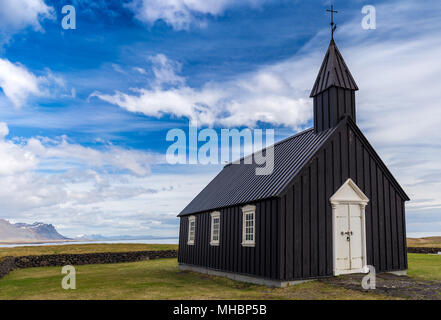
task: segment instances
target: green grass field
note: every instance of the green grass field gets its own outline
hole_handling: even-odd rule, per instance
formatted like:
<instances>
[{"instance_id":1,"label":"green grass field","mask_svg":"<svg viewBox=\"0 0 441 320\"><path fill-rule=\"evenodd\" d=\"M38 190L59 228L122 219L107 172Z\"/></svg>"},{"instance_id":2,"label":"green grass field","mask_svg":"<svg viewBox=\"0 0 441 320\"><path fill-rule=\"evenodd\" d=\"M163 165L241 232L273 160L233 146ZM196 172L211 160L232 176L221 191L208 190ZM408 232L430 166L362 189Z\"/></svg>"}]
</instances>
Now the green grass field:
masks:
<instances>
[{"instance_id":1,"label":"green grass field","mask_svg":"<svg viewBox=\"0 0 441 320\"><path fill-rule=\"evenodd\" d=\"M246 284L219 277L213 277L196 273L179 271L176 259L162 259L141 262L101 265L77 266L77 290L62 290L61 285L62 276L60 267L48 267L17 270L0 280L0 299L205 299L348 299L387 299L384 297L335 287L314 281L284 289L270 288L261 286Z\"/></svg>"},{"instance_id":2,"label":"green grass field","mask_svg":"<svg viewBox=\"0 0 441 320\"><path fill-rule=\"evenodd\" d=\"M0 248L0 257L11 256L43 255L56 254L78 254L102 252L122 252L145 251L170 250L176 250L179 246L172 244L98 244L79 244L63 245L41 246L28 246L9 248Z\"/></svg>"},{"instance_id":3,"label":"green grass field","mask_svg":"<svg viewBox=\"0 0 441 320\"><path fill-rule=\"evenodd\" d=\"M0 299L332 299L390 299L390 297L350 290L315 281L282 289L241 283L224 278L210 276L189 272L182 272L178 270L176 259L162 259L140 262L113 264L77 266L77 290L62 290L61 283L62 276L60 267L49 267L22 269L14 271L0 280ZM114 245L96 245L91 245L26 247L10 249L0 249L0 256L15 255L66 253L110 252L142 250L175 249L175 245ZM427 280L441 280L441 256L417 254L409 254L409 276Z\"/></svg>"},{"instance_id":4,"label":"green grass field","mask_svg":"<svg viewBox=\"0 0 441 320\"><path fill-rule=\"evenodd\" d=\"M408 276L411 277L427 280L437 280L441 281L441 255L416 254L408 254L408 264L409 262Z\"/></svg>"}]
</instances>

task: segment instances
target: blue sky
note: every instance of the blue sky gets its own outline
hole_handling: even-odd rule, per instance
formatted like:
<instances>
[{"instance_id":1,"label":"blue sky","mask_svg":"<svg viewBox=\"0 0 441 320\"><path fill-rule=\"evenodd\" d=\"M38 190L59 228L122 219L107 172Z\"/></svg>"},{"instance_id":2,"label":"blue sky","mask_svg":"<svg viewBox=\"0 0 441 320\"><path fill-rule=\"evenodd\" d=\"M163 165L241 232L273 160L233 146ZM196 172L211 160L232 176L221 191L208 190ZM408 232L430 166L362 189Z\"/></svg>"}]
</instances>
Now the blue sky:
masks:
<instances>
[{"instance_id":1,"label":"blue sky","mask_svg":"<svg viewBox=\"0 0 441 320\"><path fill-rule=\"evenodd\" d=\"M164 155L169 144L165 139L168 129L187 128L189 120L197 120L201 127L228 128L275 128L277 140L312 126L312 104L309 94L329 40L329 1L255 0L234 1L230 0L144 0L106 1L4 0L0 5L0 152L0 204L0 218L23 222L42 221L55 224L67 236L96 233L107 235L125 234L171 236L177 235L177 214L220 170L221 166L173 166L165 163ZM361 127L413 200L408 206L408 229L410 236L441 235L440 101L441 7L439 1L431 0L421 3L415 0L387 1L336 1L338 30L336 40L360 88L357 109ZM377 12L377 30L364 30L361 26L363 5L374 5ZM75 5L77 20L75 30L63 30L61 7L66 4Z\"/></svg>"}]
</instances>

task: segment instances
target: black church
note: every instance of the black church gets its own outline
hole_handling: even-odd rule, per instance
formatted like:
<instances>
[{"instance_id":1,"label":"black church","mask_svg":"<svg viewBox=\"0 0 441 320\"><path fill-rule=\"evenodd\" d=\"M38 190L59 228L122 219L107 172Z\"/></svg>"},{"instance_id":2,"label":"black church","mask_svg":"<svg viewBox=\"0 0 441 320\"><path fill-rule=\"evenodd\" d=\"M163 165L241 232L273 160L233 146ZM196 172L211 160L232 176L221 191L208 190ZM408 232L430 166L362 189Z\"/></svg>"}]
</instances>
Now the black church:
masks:
<instances>
[{"instance_id":1,"label":"black church","mask_svg":"<svg viewBox=\"0 0 441 320\"><path fill-rule=\"evenodd\" d=\"M181 269L190 270L229 277L237 280L283 287L300 281L351 273L366 273L369 265L374 266L377 272L392 272L403 274L407 270L405 208L405 203L409 198L356 124L356 109L355 92L359 89L335 43L332 39L311 93L314 107L314 127L293 136L274 145L274 170L271 175L259 176L255 174L255 165L241 164L228 164L180 214L180 232L178 261Z\"/></svg>"}]
</instances>

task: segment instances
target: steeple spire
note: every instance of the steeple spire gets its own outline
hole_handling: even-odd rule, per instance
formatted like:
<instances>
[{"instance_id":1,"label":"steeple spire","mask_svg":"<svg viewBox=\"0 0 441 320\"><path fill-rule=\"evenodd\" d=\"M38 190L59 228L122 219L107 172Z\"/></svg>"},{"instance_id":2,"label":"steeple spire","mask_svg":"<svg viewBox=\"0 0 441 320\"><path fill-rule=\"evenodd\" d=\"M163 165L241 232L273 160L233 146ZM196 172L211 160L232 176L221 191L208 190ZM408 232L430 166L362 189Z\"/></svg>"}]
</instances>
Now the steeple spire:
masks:
<instances>
[{"instance_id":1,"label":"steeple spire","mask_svg":"<svg viewBox=\"0 0 441 320\"><path fill-rule=\"evenodd\" d=\"M326 54L312 91L310 97L313 97L327 89L333 86L356 91L359 89L347 66L333 38L330 43Z\"/></svg>"},{"instance_id":2,"label":"steeple spire","mask_svg":"<svg viewBox=\"0 0 441 320\"><path fill-rule=\"evenodd\" d=\"M314 100L314 125L316 133L336 126L343 117L350 116L356 122L355 97L355 92L359 89L347 66L334 40L332 38L316 80L310 95Z\"/></svg>"}]
</instances>

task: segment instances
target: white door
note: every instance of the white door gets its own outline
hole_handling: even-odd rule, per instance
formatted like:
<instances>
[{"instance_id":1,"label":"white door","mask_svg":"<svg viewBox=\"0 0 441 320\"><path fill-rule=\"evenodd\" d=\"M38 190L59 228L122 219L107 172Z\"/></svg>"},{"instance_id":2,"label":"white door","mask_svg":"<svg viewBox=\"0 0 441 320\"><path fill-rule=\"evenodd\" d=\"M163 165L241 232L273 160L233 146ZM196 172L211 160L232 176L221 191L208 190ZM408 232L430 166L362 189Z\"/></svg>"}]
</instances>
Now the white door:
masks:
<instances>
[{"instance_id":1,"label":"white door","mask_svg":"<svg viewBox=\"0 0 441 320\"><path fill-rule=\"evenodd\" d=\"M366 257L366 240L365 209L369 200L352 180L348 179L330 199L333 210L333 229L334 275L342 274L368 272Z\"/></svg>"},{"instance_id":2,"label":"white door","mask_svg":"<svg viewBox=\"0 0 441 320\"><path fill-rule=\"evenodd\" d=\"M348 205L338 205L335 209L335 220L336 228L337 240L335 244L336 248L336 255L335 264L336 262L335 268L339 270L350 270L350 242L347 233L349 230L349 222Z\"/></svg>"},{"instance_id":3,"label":"white door","mask_svg":"<svg viewBox=\"0 0 441 320\"><path fill-rule=\"evenodd\" d=\"M361 269L363 266L363 242L362 238L363 234L362 229L362 214L360 205L356 204L349 204L349 222L350 256L350 269Z\"/></svg>"},{"instance_id":4,"label":"white door","mask_svg":"<svg viewBox=\"0 0 441 320\"><path fill-rule=\"evenodd\" d=\"M356 204L339 204L335 206L335 228L336 233L335 254L336 254L335 261L335 269L344 273L355 272L359 272L363 267L363 238L364 234L362 230L363 225L362 218L362 213L360 205Z\"/></svg>"},{"instance_id":5,"label":"white door","mask_svg":"<svg viewBox=\"0 0 441 320\"><path fill-rule=\"evenodd\" d=\"M366 257L366 240L365 209L369 200L352 180L348 179L330 199L333 210L333 221L334 275L353 273L368 272Z\"/></svg>"}]
</instances>

